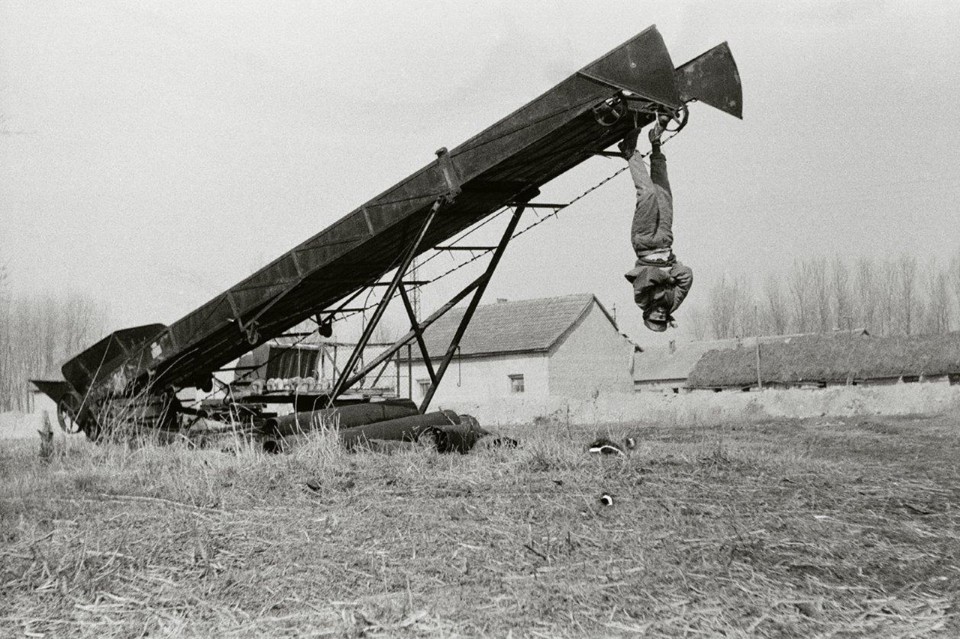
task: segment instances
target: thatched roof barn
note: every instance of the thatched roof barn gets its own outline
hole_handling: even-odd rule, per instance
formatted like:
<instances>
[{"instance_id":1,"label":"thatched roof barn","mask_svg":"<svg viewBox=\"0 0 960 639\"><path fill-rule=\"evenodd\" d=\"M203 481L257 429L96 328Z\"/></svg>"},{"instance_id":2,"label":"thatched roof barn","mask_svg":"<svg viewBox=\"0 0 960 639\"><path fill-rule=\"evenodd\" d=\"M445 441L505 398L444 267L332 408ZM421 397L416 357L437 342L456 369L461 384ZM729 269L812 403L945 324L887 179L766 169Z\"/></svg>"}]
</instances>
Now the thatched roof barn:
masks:
<instances>
[{"instance_id":1,"label":"thatched roof barn","mask_svg":"<svg viewBox=\"0 0 960 639\"><path fill-rule=\"evenodd\" d=\"M781 343L761 344L759 377L764 385L791 386L838 384L906 380L910 381L948 376L960 376L960 331L941 335L876 338L861 334L845 334L801 336ZM689 376L688 388L747 388L758 384L757 351L756 347L710 351L700 359Z\"/></svg>"},{"instance_id":2,"label":"thatched roof barn","mask_svg":"<svg viewBox=\"0 0 960 639\"><path fill-rule=\"evenodd\" d=\"M677 393L688 387L688 380L692 372L705 353L718 350L745 350L755 355L758 341L764 349L767 344L780 343L791 343L821 336L814 334L793 334L791 335L770 335L688 342L670 342L669 346L660 346L645 348L636 355L634 363L634 379L635 391L670 391ZM869 335L864 328L834 331L829 337L844 337ZM756 380L754 361L754 381Z\"/></svg>"}]
</instances>

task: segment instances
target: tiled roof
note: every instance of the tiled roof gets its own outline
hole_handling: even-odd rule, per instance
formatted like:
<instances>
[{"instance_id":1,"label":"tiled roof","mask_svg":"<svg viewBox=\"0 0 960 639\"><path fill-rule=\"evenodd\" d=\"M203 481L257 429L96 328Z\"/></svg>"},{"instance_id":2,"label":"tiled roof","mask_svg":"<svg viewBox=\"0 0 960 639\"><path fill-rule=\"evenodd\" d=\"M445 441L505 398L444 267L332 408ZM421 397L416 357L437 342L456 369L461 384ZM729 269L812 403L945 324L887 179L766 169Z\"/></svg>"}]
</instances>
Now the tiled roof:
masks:
<instances>
[{"instance_id":1,"label":"tiled roof","mask_svg":"<svg viewBox=\"0 0 960 639\"><path fill-rule=\"evenodd\" d=\"M643 382L651 382L673 380L685 380L703 355L710 350L735 347L735 340L719 340L715 341L693 342L679 344L673 349L663 346L645 348L642 352L636 353L634 361L634 381ZM730 346L724 343L731 342Z\"/></svg>"},{"instance_id":2,"label":"tiled roof","mask_svg":"<svg viewBox=\"0 0 960 639\"><path fill-rule=\"evenodd\" d=\"M460 343L460 357L529 352L547 352L569 331L595 302L609 319L613 329L613 320L592 294L578 294L567 296L495 303L478 307ZM453 309L439 319L426 330L424 336L427 349L433 359L441 358L446 351L464 314L466 309ZM421 358L419 349L414 340L412 353L415 360ZM407 352L404 348L401 357Z\"/></svg>"}]
</instances>

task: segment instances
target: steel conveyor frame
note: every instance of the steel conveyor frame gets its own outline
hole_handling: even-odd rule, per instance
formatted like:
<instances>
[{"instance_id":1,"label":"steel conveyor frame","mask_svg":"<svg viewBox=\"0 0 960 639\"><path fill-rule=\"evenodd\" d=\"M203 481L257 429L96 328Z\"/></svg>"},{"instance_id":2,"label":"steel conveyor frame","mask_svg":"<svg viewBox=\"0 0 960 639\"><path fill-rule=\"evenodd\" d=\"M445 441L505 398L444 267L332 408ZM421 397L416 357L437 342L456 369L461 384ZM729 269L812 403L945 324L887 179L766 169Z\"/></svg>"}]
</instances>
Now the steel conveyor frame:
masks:
<instances>
[{"instance_id":1,"label":"steel conveyor frame","mask_svg":"<svg viewBox=\"0 0 960 639\"><path fill-rule=\"evenodd\" d=\"M515 205L514 226L525 205L537 206L522 194L534 192L545 183L614 145L632 129L651 123L659 113L677 114L687 101L698 100L740 117L742 97L737 69L725 42L675 70L659 32L652 25L450 152L439 150L436 160L369 201L271 263L169 326L155 325L119 331L64 364L63 374L72 396L95 401L148 388L156 392L188 386L208 387L212 373L256 346L278 336L301 321L315 316L324 326L340 311L335 305L376 284L386 274L397 269L382 300L389 301L397 292L409 308L403 277L414 257L438 246L505 207ZM474 290L471 309L477 306L493 270L489 270L440 309L441 315ZM457 346L453 343L431 376L431 389L422 407L427 408ZM333 392L334 398L363 376L349 373L360 359L356 350ZM422 331L440 315L436 313L413 327L404 343L422 340ZM510 238L504 237L491 263L494 269ZM364 331L365 343L382 314L381 309ZM456 337L461 338L472 313L467 313Z\"/></svg>"}]
</instances>

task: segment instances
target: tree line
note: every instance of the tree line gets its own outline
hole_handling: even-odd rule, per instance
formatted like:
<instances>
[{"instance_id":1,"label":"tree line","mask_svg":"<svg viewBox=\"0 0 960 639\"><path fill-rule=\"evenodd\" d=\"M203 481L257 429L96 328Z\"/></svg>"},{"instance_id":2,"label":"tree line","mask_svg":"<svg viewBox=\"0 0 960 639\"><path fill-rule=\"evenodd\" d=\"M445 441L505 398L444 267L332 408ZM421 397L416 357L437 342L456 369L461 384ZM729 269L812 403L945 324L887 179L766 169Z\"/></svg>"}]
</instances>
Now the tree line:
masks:
<instances>
[{"instance_id":1,"label":"tree line","mask_svg":"<svg viewBox=\"0 0 960 639\"><path fill-rule=\"evenodd\" d=\"M57 295L46 293L30 294L14 293L9 290L9 270L0 263L0 411L25 411L28 407L28 393L32 387L27 380L34 378L61 379L60 367L65 360L91 345L105 334L107 323L107 314L104 308L89 297L79 294Z\"/></svg>"},{"instance_id":2,"label":"tree line","mask_svg":"<svg viewBox=\"0 0 960 639\"><path fill-rule=\"evenodd\" d=\"M880 259L873 258L846 259L806 258L795 260L785 272L768 274L758 283L740 276L723 276L687 313L685 329L696 340L799 333L822 333L836 330L865 329L875 336L937 334L960 328L960 250L945 266L931 260L922 264L914 255L906 254Z\"/></svg>"}]
</instances>

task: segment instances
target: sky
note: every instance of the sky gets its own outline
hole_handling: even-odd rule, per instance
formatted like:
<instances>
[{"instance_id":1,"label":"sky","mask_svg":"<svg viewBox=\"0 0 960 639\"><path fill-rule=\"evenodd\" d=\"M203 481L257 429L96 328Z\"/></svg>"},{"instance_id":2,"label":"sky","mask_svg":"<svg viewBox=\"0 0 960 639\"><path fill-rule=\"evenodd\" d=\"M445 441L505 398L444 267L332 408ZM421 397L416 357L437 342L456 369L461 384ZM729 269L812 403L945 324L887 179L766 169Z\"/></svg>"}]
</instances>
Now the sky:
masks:
<instances>
[{"instance_id":1,"label":"sky","mask_svg":"<svg viewBox=\"0 0 960 639\"><path fill-rule=\"evenodd\" d=\"M744 2L730 0L583 2L564 1L402 2L257 2L0 0L0 255L15 290L88 293L108 307L113 328L153 322L171 323L432 160L437 147L458 145L653 23L657 25L676 65L726 40L738 64L744 91L743 122L698 103L692 106L689 126L666 146L675 200L675 253L696 272L691 301L724 275L758 278L806 257L885 257L905 252L943 262L960 249L960 128L955 115L960 94L959 2ZM643 330L624 274L632 264L629 230L633 208L632 186L626 174L512 243L486 295L490 301L591 292L616 313L622 329L643 344L658 339ZM564 202L621 167L619 159L595 158L548 186L543 198ZM425 309L442 301L452 288L423 292Z\"/></svg>"}]
</instances>

